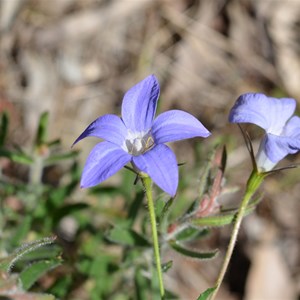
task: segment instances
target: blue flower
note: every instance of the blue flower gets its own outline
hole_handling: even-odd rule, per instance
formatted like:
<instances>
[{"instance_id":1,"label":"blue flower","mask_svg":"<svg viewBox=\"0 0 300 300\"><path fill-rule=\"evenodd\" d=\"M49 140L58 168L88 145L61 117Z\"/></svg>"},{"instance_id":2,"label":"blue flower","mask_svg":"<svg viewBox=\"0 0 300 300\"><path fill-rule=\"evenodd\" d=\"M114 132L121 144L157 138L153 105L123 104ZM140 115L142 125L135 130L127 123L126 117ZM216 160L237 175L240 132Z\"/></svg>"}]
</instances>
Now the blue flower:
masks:
<instances>
[{"instance_id":1,"label":"blue flower","mask_svg":"<svg viewBox=\"0 0 300 300\"><path fill-rule=\"evenodd\" d=\"M100 117L90 124L76 140L74 144L86 137L90 136L94 136L105 140L94 147L88 157L82 174L81 183L81 187L89 187L94 186L102 182L114 174L128 163L131 162L135 170L148 174L157 185L163 190L172 196L176 194L178 183L178 168L176 158L172 150L163 143L171 142L194 137L208 137L210 133L195 117L181 110L172 110L162 113L154 121L160 90L158 81L154 75L150 75L127 91L123 99L121 113L122 117L110 114L105 115Z\"/></svg>"},{"instance_id":2,"label":"blue flower","mask_svg":"<svg viewBox=\"0 0 300 300\"><path fill-rule=\"evenodd\" d=\"M256 158L258 168L262 171L269 171L282 159L289 154L294 154L300 150L300 118L297 116L292 116L296 107L296 100L289 98L284 98L278 99L270 97L257 93L246 93L239 97L230 112L229 121L233 123L252 123L257 125L264 129L266 133L261 142Z\"/></svg>"}]
</instances>

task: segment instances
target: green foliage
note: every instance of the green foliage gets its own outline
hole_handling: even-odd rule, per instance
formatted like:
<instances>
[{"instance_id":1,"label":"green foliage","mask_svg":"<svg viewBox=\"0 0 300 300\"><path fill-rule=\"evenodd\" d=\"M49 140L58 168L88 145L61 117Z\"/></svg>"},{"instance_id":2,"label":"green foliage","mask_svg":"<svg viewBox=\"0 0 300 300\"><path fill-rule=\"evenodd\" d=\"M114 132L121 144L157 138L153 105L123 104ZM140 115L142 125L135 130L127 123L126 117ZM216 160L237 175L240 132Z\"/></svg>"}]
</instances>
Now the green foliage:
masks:
<instances>
[{"instance_id":1,"label":"green foliage","mask_svg":"<svg viewBox=\"0 0 300 300\"><path fill-rule=\"evenodd\" d=\"M0 297L5 297L5 299L22 299L49 300L53 300L56 298L52 295L41 293L35 293L27 292L27 290L37 282L41 276L53 268L61 264L61 259L57 256L47 256L47 259L39 257L40 253L35 251L39 250L48 246L54 242L54 238L45 238L24 245L16 250L11 254L5 257L0 259ZM24 263L29 258L31 263L24 268ZM16 272L19 268L21 272ZM12 268L15 271L12 273Z\"/></svg>"},{"instance_id":2,"label":"green foliage","mask_svg":"<svg viewBox=\"0 0 300 300\"><path fill-rule=\"evenodd\" d=\"M197 299L198 300L209 300L209 299L212 294L216 289L214 286L213 288L209 288L202 293Z\"/></svg>"},{"instance_id":3,"label":"green foliage","mask_svg":"<svg viewBox=\"0 0 300 300\"><path fill-rule=\"evenodd\" d=\"M150 243L142 236L133 230L131 229L126 229L122 228L114 227L109 233L107 237L112 242L127 246L142 247L149 247Z\"/></svg>"},{"instance_id":4,"label":"green foliage","mask_svg":"<svg viewBox=\"0 0 300 300\"><path fill-rule=\"evenodd\" d=\"M48 138L48 128L49 116L48 112L44 112L40 117L39 122L38 128L37 128L35 144L37 146L39 146L46 143Z\"/></svg>"},{"instance_id":5,"label":"green foliage","mask_svg":"<svg viewBox=\"0 0 300 300\"><path fill-rule=\"evenodd\" d=\"M102 185L86 190L79 190L79 183L82 166L77 162L78 152L74 150L64 152L61 148L59 139L48 141L49 114L45 113L40 118L33 145L21 149L10 145L8 133L9 115L3 114L0 121L0 156L9 159L9 165L0 171L0 253L9 253L0 259L0 296L6 296L13 288L18 294L14 299L102 299L160 299L158 281L155 275L155 265L153 258L150 223L143 190L139 181L136 182L136 174L127 169L122 171L118 185ZM202 250L203 241L210 233L210 228L228 225L234 222L237 209L226 209L219 204L226 162L226 148L215 147L206 163L197 161L196 168L182 177L176 198L170 198L159 192L155 193L155 208L161 251L170 250L190 258L200 260L214 259L218 250ZM187 192L196 175L201 179L194 188L198 196L192 200ZM162 271L167 273L176 262L166 259L162 264ZM259 200L249 203L246 213L252 213ZM209 299L212 290L209 289L200 296L199 300ZM165 299L178 299L171 291L166 291ZM54 170L55 176L49 176L48 170ZM186 165L180 165L181 172L185 172ZM48 236L58 236L54 244L54 238L44 238Z\"/></svg>"},{"instance_id":6,"label":"green foliage","mask_svg":"<svg viewBox=\"0 0 300 300\"><path fill-rule=\"evenodd\" d=\"M9 118L7 113L5 112L3 112L1 117L0 124L0 147L3 147L5 143L6 138L8 134Z\"/></svg>"},{"instance_id":7,"label":"green foliage","mask_svg":"<svg viewBox=\"0 0 300 300\"><path fill-rule=\"evenodd\" d=\"M169 240L169 245L176 251L181 254L188 257L197 259L201 260L210 259L214 258L218 252L218 250L210 251L206 252L193 250L187 248L180 244L179 242L171 240L170 242Z\"/></svg>"},{"instance_id":8,"label":"green foliage","mask_svg":"<svg viewBox=\"0 0 300 300\"><path fill-rule=\"evenodd\" d=\"M26 268L26 269L21 272L20 276L20 280L22 284L22 287L26 290L30 289L36 281L50 270L60 265L62 260L58 259L53 259L51 260L46 260L40 261L33 263Z\"/></svg>"},{"instance_id":9,"label":"green foliage","mask_svg":"<svg viewBox=\"0 0 300 300\"><path fill-rule=\"evenodd\" d=\"M14 265L26 255L30 253L39 248L52 243L54 242L55 238L46 238L39 240L26 244L22 245L21 247L12 252L12 254L0 259L0 271L9 272L10 272Z\"/></svg>"}]
</instances>

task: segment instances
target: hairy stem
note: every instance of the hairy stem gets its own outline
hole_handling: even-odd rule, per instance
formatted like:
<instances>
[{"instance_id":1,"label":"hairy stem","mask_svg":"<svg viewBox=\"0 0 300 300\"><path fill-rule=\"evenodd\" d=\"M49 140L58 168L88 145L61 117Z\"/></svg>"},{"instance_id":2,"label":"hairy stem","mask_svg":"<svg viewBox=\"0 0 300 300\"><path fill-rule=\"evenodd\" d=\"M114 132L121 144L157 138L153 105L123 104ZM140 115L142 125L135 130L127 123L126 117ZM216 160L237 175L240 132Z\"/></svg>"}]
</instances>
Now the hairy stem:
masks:
<instances>
[{"instance_id":1,"label":"hairy stem","mask_svg":"<svg viewBox=\"0 0 300 300\"><path fill-rule=\"evenodd\" d=\"M154 204L152 194L152 182L149 176L141 176L141 179L145 190L148 206L152 231L153 246L155 258L157 272L161 298L163 299L165 294L163 282L161 263L160 253L159 246L159 242L158 237L156 220Z\"/></svg>"},{"instance_id":2,"label":"hairy stem","mask_svg":"<svg viewBox=\"0 0 300 300\"><path fill-rule=\"evenodd\" d=\"M215 284L215 290L211 296L210 300L214 300L216 296L224 278L226 272L231 259L232 255L236 242L241 223L245 213L248 204L253 195L259 187L263 180L266 174L257 173L257 171L253 171L250 176L248 180L245 194L243 198L236 216L231 236L230 240L225 256L222 266Z\"/></svg>"}]
</instances>

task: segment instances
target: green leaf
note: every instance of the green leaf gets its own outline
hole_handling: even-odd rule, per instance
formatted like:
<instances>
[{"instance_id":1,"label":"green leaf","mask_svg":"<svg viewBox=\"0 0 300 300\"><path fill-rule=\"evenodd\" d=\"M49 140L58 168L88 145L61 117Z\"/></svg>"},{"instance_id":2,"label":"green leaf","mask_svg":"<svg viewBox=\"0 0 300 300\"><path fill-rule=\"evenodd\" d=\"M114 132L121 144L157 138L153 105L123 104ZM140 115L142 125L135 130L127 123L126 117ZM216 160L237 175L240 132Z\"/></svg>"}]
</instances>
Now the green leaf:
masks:
<instances>
[{"instance_id":1,"label":"green leaf","mask_svg":"<svg viewBox=\"0 0 300 300\"><path fill-rule=\"evenodd\" d=\"M113 277L108 275L108 265L110 260L110 256L104 255L103 254L96 257L95 257L91 265L91 267L89 271L89 278L94 278L97 282L97 284L92 288L90 296L91 299L102 299L102 297L105 293L105 292L111 288ZM101 280L98 279L100 278Z\"/></svg>"},{"instance_id":2,"label":"green leaf","mask_svg":"<svg viewBox=\"0 0 300 300\"><path fill-rule=\"evenodd\" d=\"M149 282L142 273L142 269L138 268L137 268L135 272L134 283L135 281L135 291L136 297L134 297L138 300L142 300L147 299L147 291L149 288Z\"/></svg>"},{"instance_id":3,"label":"green leaf","mask_svg":"<svg viewBox=\"0 0 300 300\"><path fill-rule=\"evenodd\" d=\"M41 261L36 262L32 264L23 271L20 274L20 280L22 284L22 287L26 290L30 289L35 282L40 278L47 272L61 264L61 260L56 258L56 259Z\"/></svg>"},{"instance_id":4,"label":"green leaf","mask_svg":"<svg viewBox=\"0 0 300 300\"><path fill-rule=\"evenodd\" d=\"M231 213L224 214L213 216L203 217L190 219L189 222L192 226L209 227L220 227L231 224L234 222L237 212L237 210L235 210ZM251 204L246 208L244 216L248 215L253 212L254 208L255 210L255 205Z\"/></svg>"},{"instance_id":5,"label":"green leaf","mask_svg":"<svg viewBox=\"0 0 300 300\"><path fill-rule=\"evenodd\" d=\"M160 220L162 220L168 213L171 207L174 202L174 199L176 198L170 198L165 204L162 211L160 216Z\"/></svg>"},{"instance_id":6,"label":"green leaf","mask_svg":"<svg viewBox=\"0 0 300 300\"><path fill-rule=\"evenodd\" d=\"M210 232L206 229L201 229L192 227L189 227L185 228L176 234L175 235L175 239L178 241L185 241L194 240L201 237L205 236Z\"/></svg>"},{"instance_id":7,"label":"green leaf","mask_svg":"<svg viewBox=\"0 0 300 300\"><path fill-rule=\"evenodd\" d=\"M49 113L47 112L43 112L45 113L41 114L39 121L38 129L37 129L35 145L38 146L39 146L42 144L46 143L47 138L48 134L47 130L49 118Z\"/></svg>"},{"instance_id":8,"label":"green leaf","mask_svg":"<svg viewBox=\"0 0 300 300\"><path fill-rule=\"evenodd\" d=\"M28 294L31 297L28 297L28 300L55 300L55 297L53 295L47 294L39 294L32 293ZM26 300L24 297L23 300Z\"/></svg>"},{"instance_id":9,"label":"green leaf","mask_svg":"<svg viewBox=\"0 0 300 300\"><path fill-rule=\"evenodd\" d=\"M49 156L45 161L45 164L48 165L54 164L63 160L65 160L75 158L78 156L79 152L77 151L71 151L66 153L54 155Z\"/></svg>"},{"instance_id":10,"label":"green leaf","mask_svg":"<svg viewBox=\"0 0 300 300\"><path fill-rule=\"evenodd\" d=\"M219 227L227 225L233 223L236 215L236 212L232 214L227 214L215 216L204 217L198 218L193 218L191 221L190 219L190 224L194 226L209 227Z\"/></svg>"},{"instance_id":11,"label":"green leaf","mask_svg":"<svg viewBox=\"0 0 300 300\"><path fill-rule=\"evenodd\" d=\"M54 296L49 294L33 293L29 293L20 291L21 292L15 291L12 293L10 292L6 293L2 293L2 295L0 295L0 300L55 300L55 298Z\"/></svg>"},{"instance_id":12,"label":"green leaf","mask_svg":"<svg viewBox=\"0 0 300 300\"><path fill-rule=\"evenodd\" d=\"M179 300L178 296L173 293L170 291L166 289L165 292L164 300Z\"/></svg>"},{"instance_id":13,"label":"green leaf","mask_svg":"<svg viewBox=\"0 0 300 300\"><path fill-rule=\"evenodd\" d=\"M164 272L164 273L168 271L172 266L173 265L173 261L171 260L166 263L162 264L161 268L162 266L162 272Z\"/></svg>"},{"instance_id":14,"label":"green leaf","mask_svg":"<svg viewBox=\"0 0 300 300\"><path fill-rule=\"evenodd\" d=\"M160 197L158 197L155 201L155 213L157 221L157 223L161 223L160 222L162 216L162 213L166 204L166 201Z\"/></svg>"},{"instance_id":15,"label":"green leaf","mask_svg":"<svg viewBox=\"0 0 300 300\"><path fill-rule=\"evenodd\" d=\"M24 217L24 218L17 228L16 232L15 233L12 237L10 243L13 247L14 246L20 245L21 241L26 237L31 228L32 218L31 214Z\"/></svg>"},{"instance_id":16,"label":"green leaf","mask_svg":"<svg viewBox=\"0 0 300 300\"><path fill-rule=\"evenodd\" d=\"M59 139L54 139L56 140L49 141L45 144L50 148L52 147L59 146L61 144L61 140Z\"/></svg>"},{"instance_id":17,"label":"green leaf","mask_svg":"<svg viewBox=\"0 0 300 300\"><path fill-rule=\"evenodd\" d=\"M116 187L112 186L103 186L99 185L94 187L93 187L88 190L89 194L94 195L107 195L112 196L116 194L120 194L120 190Z\"/></svg>"},{"instance_id":18,"label":"green leaf","mask_svg":"<svg viewBox=\"0 0 300 300\"><path fill-rule=\"evenodd\" d=\"M150 245L148 241L142 236L136 232L131 229L123 229L125 228L113 227L115 228L111 229L107 237L108 240L112 242L128 246L148 247Z\"/></svg>"},{"instance_id":19,"label":"green leaf","mask_svg":"<svg viewBox=\"0 0 300 300\"><path fill-rule=\"evenodd\" d=\"M16 152L4 149L0 149L0 157L6 157L10 159L11 161L22 164L29 165L33 163L33 159L28 155L22 152Z\"/></svg>"},{"instance_id":20,"label":"green leaf","mask_svg":"<svg viewBox=\"0 0 300 300\"><path fill-rule=\"evenodd\" d=\"M208 300L211 295L216 289L216 287L212 287L214 288L209 288L202 293L201 294L197 299L198 300Z\"/></svg>"},{"instance_id":21,"label":"green leaf","mask_svg":"<svg viewBox=\"0 0 300 300\"><path fill-rule=\"evenodd\" d=\"M183 255L186 256L193 258L200 259L198 260L210 259L214 258L218 252L218 250L209 251L205 252L197 251L189 249L186 248L177 242L173 240L169 241L169 244L174 250Z\"/></svg>"},{"instance_id":22,"label":"green leaf","mask_svg":"<svg viewBox=\"0 0 300 300\"><path fill-rule=\"evenodd\" d=\"M7 113L5 112L3 112L1 117L0 126L0 147L3 147L7 136L9 123L9 118Z\"/></svg>"},{"instance_id":23,"label":"green leaf","mask_svg":"<svg viewBox=\"0 0 300 300\"><path fill-rule=\"evenodd\" d=\"M158 208L158 204L160 203L160 210L156 213L157 219L157 223L159 224L159 228L158 230L162 232L166 232L168 228L169 225L168 224L169 215L171 210L171 207L174 202L174 199L176 198L169 198L169 199L167 202L163 199L159 199L158 198L159 202L157 200L155 204L156 208L156 212Z\"/></svg>"},{"instance_id":24,"label":"green leaf","mask_svg":"<svg viewBox=\"0 0 300 300\"><path fill-rule=\"evenodd\" d=\"M129 222L129 226L132 226L138 214L140 208L143 202L144 196L144 192L142 191L138 192L137 191L135 198L131 204L129 208L128 218Z\"/></svg>"},{"instance_id":25,"label":"green leaf","mask_svg":"<svg viewBox=\"0 0 300 300\"><path fill-rule=\"evenodd\" d=\"M74 276L73 274L69 273L70 274L65 274L65 275L59 278L60 279L56 281L50 289L50 292L56 295L57 297L57 299L67 299L66 294L71 290L72 284L73 283L74 285L74 282L72 282L72 276Z\"/></svg>"},{"instance_id":26,"label":"green leaf","mask_svg":"<svg viewBox=\"0 0 300 300\"><path fill-rule=\"evenodd\" d=\"M10 255L4 258L0 259L0 272L1 270L9 272L10 270L18 260L22 259L23 256L39 248L53 243L55 239L55 237L49 237L51 238L46 238L39 240L26 244L21 247L17 249Z\"/></svg>"},{"instance_id":27,"label":"green leaf","mask_svg":"<svg viewBox=\"0 0 300 300\"><path fill-rule=\"evenodd\" d=\"M26 263L30 263L33 261L42 260L46 260L55 259L60 256L62 251L61 247L57 244L53 244L55 243L47 245L46 245L42 247L35 249L32 251L27 253L22 257L21 261Z\"/></svg>"}]
</instances>

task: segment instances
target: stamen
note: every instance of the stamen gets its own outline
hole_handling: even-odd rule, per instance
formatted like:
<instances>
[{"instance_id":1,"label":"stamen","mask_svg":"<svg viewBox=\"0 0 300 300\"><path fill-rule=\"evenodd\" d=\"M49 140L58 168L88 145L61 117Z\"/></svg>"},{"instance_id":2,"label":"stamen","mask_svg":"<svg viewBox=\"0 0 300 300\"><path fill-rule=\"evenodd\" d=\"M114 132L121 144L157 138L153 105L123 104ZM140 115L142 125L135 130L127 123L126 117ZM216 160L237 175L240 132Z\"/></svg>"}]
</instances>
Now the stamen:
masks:
<instances>
[{"instance_id":1,"label":"stamen","mask_svg":"<svg viewBox=\"0 0 300 300\"><path fill-rule=\"evenodd\" d=\"M152 148L154 144L154 140L152 136L150 131L145 134L143 133L135 133L129 132L126 141L125 139L125 144L123 147L128 153L133 155L136 156L140 155L146 152Z\"/></svg>"}]
</instances>

